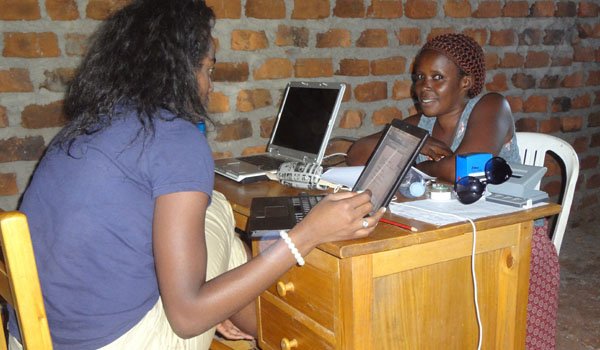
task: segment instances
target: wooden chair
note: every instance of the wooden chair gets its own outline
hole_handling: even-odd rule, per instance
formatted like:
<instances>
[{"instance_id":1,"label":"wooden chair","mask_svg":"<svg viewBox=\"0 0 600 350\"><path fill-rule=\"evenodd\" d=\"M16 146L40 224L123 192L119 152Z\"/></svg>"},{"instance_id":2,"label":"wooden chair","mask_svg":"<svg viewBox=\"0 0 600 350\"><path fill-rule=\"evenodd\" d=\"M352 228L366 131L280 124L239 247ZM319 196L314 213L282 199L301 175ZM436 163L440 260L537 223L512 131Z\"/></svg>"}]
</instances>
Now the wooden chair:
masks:
<instances>
[{"instance_id":1,"label":"wooden chair","mask_svg":"<svg viewBox=\"0 0 600 350\"><path fill-rule=\"evenodd\" d=\"M0 258L0 295L1 299L12 306L16 311L18 322L20 328L23 347L30 350L41 350L52 349L52 343L35 260L26 216L19 212L13 211L11 212L0 212L0 244L2 251ZM7 338L4 329L0 333L0 349L7 349ZM0 319L3 325L5 320Z\"/></svg>"}]
</instances>

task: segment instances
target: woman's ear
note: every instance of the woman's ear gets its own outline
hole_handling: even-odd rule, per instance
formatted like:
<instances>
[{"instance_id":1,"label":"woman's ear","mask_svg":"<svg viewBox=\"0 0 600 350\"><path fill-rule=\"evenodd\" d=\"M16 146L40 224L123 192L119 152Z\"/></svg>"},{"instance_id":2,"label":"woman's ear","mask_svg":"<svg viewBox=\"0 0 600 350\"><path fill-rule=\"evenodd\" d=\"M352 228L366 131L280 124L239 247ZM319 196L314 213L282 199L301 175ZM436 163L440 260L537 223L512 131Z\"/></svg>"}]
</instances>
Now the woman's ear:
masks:
<instances>
[{"instance_id":1,"label":"woman's ear","mask_svg":"<svg viewBox=\"0 0 600 350\"><path fill-rule=\"evenodd\" d=\"M461 84L460 82L461 88L461 89L467 92L470 90L473 85L473 77L470 75L466 75L461 78Z\"/></svg>"}]
</instances>

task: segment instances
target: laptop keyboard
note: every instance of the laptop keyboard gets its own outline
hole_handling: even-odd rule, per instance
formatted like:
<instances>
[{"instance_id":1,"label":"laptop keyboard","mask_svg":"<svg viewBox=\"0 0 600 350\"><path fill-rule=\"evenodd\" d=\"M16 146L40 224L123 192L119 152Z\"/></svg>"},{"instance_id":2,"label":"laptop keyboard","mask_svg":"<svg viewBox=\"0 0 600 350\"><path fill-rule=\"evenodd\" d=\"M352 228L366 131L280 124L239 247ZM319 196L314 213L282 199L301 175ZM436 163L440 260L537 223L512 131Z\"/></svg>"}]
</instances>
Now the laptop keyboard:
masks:
<instances>
[{"instance_id":1,"label":"laptop keyboard","mask_svg":"<svg viewBox=\"0 0 600 350\"><path fill-rule=\"evenodd\" d=\"M294 209L294 215L297 223L301 221L308 213L320 200L324 198L324 195L312 195L303 194L291 197L292 202Z\"/></svg>"},{"instance_id":2,"label":"laptop keyboard","mask_svg":"<svg viewBox=\"0 0 600 350\"><path fill-rule=\"evenodd\" d=\"M275 158L265 155L256 155L240 158L239 159L243 161L254 165L259 166L267 167L273 169L278 169L280 165L284 162L284 160Z\"/></svg>"}]
</instances>

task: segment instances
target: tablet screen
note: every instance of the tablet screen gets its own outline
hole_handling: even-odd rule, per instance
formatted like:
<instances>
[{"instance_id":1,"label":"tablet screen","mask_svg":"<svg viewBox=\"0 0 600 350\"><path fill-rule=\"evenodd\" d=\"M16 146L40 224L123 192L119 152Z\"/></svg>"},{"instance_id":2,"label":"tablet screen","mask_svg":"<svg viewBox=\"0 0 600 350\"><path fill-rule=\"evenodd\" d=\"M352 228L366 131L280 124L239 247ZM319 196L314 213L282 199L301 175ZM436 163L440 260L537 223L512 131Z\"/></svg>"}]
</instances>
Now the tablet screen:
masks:
<instances>
[{"instance_id":1,"label":"tablet screen","mask_svg":"<svg viewBox=\"0 0 600 350\"><path fill-rule=\"evenodd\" d=\"M380 208L389 204L400 182L411 166L423 145L428 133L424 130L400 121L395 120L383 134L376 148L356 183L353 190L370 190L372 194L371 201L373 205L373 210L372 214Z\"/></svg>"}]
</instances>

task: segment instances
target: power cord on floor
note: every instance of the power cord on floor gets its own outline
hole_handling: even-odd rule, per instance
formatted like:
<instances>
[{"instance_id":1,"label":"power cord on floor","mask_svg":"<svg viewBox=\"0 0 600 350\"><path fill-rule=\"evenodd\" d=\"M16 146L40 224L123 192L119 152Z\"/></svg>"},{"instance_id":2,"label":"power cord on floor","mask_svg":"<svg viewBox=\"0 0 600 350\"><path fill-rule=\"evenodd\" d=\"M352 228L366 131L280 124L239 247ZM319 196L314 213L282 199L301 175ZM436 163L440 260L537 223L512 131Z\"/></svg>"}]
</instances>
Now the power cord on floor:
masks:
<instances>
[{"instance_id":1,"label":"power cord on floor","mask_svg":"<svg viewBox=\"0 0 600 350\"><path fill-rule=\"evenodd\" d=\"M483 337L483 328L481 320L479 307L478 300L478 291L476 275L475 266L476 240L476 234L477 232L475 224L473 220L469 218L460 216L455 214L439 212L431 210L418 207L412 206L404 202L403 205L411 208L425 211L430 213L449 216L457 218L463 221L467 221L471 224L473 236L472 242L471 259L471 271L473 283L474 301L477 322L478 328L478 343L477 350L481 350L482 343Z\"/></svg>"}]
</instances>

